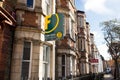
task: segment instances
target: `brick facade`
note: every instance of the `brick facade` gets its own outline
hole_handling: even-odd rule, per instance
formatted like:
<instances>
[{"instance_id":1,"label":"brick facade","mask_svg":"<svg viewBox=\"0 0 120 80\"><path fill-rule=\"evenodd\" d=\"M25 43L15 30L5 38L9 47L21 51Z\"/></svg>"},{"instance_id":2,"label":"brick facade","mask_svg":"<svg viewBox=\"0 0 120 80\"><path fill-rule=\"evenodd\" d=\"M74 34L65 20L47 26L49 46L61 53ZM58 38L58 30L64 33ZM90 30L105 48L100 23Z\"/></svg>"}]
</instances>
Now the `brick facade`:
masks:
<instances>
[{"instance_id":1,"label":"brick facade","mask_svg":"<svg viewBox=\"0 0 120 80\"><path fill-rule=\"evenodd\" d=\"M10 78L9 74L10 76L10 68L11 64L10 66L11 62L12 49L13 35L14 29L10 26L6 24L5 26L1 26L4 28L0 30L0 34L1 32L0 37L1 37L0 40L0 80L6 80Z\"/></svg>"},{"instance_id":2,"label":"brick facade","mask_svg":"<svg viewBox=\"0 0 120 80\"><path fill-rule=\"evenodd\" d=\"M45 79L45 80L49 79L51 80L66 79L82 74L88 74L91 70L90 61L89 63L89 58L91 58L92 53L91 55L92 49L94 53L94 45L92 45L92 41L94 41L93 39L89 39L93 37L94 36L90 36L90 34L89 27L90 29L89 23L86 22L86 16L84 12L82 11L77 11L75 7L74 0L54 0L46 2L48 0L34 0L34 7L30 8L26 6L27 0L14 0L9 4L14 8L9 9L9 7L6 11L10 13L8 15L5 11L6 16L4 16L0 14L1 19L0 20L0 80L8 80L6 79L15 80L19 80L23 79L23 75L22 71L23 67L23 55L28 52L24 52L24 42L30 42L31 46L30 47L30 61L29 70L27 79L34 80L41 80ZM60 13L64 14L64 38L60 40L50 41L45 41L45 39L44 34L40 31L44 30L44 26L45 22L44 23L45 16L50 14L54 14L56 13ZM43 59L48 52L47 56L48 54L47 60L49 56L49 61ZM10 21L9 24L4 23L6 24L1 23L5 20ZM16 15L16 30L15 27L15 22L14 18ZM15 9L16 13L15 13L10 9ZM47 50L49 46L49 50L47 52ZM12 4L15 3L13 6L10 4ZM15 7L15 4L19 4L17 5Z\"/></svg>"},{"instance_id":3,"label":"brick facade","mask_svg":"<svg viewBox=\"0 0 120 80\"><path fill-rule=\"evenodd\" d=\"M10 79L10 75L11 61L12 50L13 40L15 25L15 21L14 17L16 17L12 14L14 14L13 8L12 10L13 4L12 6L9 4L12 4L7 1L9 0L7 0L4 2L0 1L0 80L8 80Z\"/></svg>"},{"instance_id":4,"label":"brick facade","mask_svg":"<svg viewBox=\"0 0 120 80\"><path fill-rule=\"evenodd\" d=\"M25 26L32 27L33 27L37 28L38 24L35 22L38 20L38 16L35 15L37 14L33 12L29 12L25 11L25 12L22 16L23 20L24 19L21 24Z\"/></svg>"}]
</instances>

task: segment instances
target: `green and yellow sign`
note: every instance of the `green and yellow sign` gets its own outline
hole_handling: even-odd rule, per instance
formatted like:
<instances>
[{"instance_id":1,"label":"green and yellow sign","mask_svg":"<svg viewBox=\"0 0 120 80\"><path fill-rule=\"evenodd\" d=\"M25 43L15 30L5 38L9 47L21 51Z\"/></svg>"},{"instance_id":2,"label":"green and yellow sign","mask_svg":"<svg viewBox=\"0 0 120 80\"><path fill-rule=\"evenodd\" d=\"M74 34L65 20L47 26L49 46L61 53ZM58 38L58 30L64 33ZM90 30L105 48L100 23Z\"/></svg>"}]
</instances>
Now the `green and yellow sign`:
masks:
<instances>
[{"instance_id":1,"label":"green and yellow sign","mask_svg":"<svg viewBox=\"0 0 120 80\"><path fill-rule=\"evenodd\" d=\"M43 32L45 35L45 40L48 41L53 40L62 39L63 37L64 29L63 25L64 19L64 15L61 13L56 13L58 14L49 15L45 17L45 29L44 27L45 31Z\"/></svg>"}]
</instances>

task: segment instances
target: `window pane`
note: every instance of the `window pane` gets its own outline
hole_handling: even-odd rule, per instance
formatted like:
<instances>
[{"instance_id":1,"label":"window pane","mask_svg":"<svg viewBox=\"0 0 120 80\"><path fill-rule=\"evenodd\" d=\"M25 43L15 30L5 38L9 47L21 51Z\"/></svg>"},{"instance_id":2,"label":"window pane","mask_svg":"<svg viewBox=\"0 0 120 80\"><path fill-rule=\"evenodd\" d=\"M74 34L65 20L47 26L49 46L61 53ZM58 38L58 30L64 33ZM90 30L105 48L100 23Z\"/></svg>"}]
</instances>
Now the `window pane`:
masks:
<instances>
[{"instance_id":1,"label":"window pane","mask_svg":"<svg viewBox=\"0 0 120 80\"><path fill-rule=\"evenodd\" d=\"M45 0L46 4L45 3L46 8L46 12L48 16L50 9L50 1L49 0Z\"/></svg>"},{"instance_id":2,"label":"window pane","mask_svg":"<svg viewBox=\"0 0 120 80\"><path fill-rule=\"evenodd\" d=\"M62 55L62 65L65 65L65 55Z\"/></svg>"},{"instance_id":3,"label":"window pane","mask_svg":"<svg viewBox=\"0 0 120 80\"><path fill-rule=\"evenodd\" d=\"M43 49L43 61L46 61L46 46L44 44Z\"/></svg>"},{"instance_id":4,"label":"window pane","mask_svg":"<svg viewBox=\"0 0 120 80\"><path fill-rule=\"evenodd\" d=\"M28 79L29 69L29 62L22 62L22 80L27 80Z\"/></svg>"},{"instance_id":5,"label":"window pane","mask_svg":"<svg viewBox=\"0 0 120 80\"><path fill-rule=\"evenodd\" d=\"M47 79L48 74L47 76L48 71L47 73L48 69L48 65L47 64L43 64L43 80L47 80Z\"/></svg>"},{"instance_id":6,"label":"window pane","mask_svg":"<svg viewBox=\"0 0 120 80\"><path fill-rule=\"evenodd\" d=\"M47 61L48 63L49 58L50 54L49 56L50 52L50 47L45 45L44 44L44 48L43 57L43 61Z\"/></svg>"},{"instance_id":7,"label":"window pane","mask_svg":"<svg viewBox=\"0 0 120 80\"><path fill-rule=\"evenodd\" d=\"M24 42L24 46L23 55L23 60L30 60L30 51L31 43L29 42Z\"/></svg>"},{"instance_id":8,"label":"window pane","mask_svg":"<svg viewBox=\"0 0 120 80\"><path fill-rule=\"evenodd\" d=\"M33 8L33 0L27 0L27 7L29 7Z\"/></svg>"},{"instance_id":9,"label":"window pane","mask_svg":"<svg viewBox=\"0 0 120 80\"><path fill-rule=\"evenodd\" d=\"M62 76L65 77L65 66L62 66Z\"/></svg>"},{"instance_id":10,"label":"window pane","mask_svg":"<svg viewBox=\"0 0 120 80\"><path fill-rule=\"evenodd\" d=\"M84 25L84 18L82 17L80 17L80 27L83 27Z\"/></svg>"}]
</instances>

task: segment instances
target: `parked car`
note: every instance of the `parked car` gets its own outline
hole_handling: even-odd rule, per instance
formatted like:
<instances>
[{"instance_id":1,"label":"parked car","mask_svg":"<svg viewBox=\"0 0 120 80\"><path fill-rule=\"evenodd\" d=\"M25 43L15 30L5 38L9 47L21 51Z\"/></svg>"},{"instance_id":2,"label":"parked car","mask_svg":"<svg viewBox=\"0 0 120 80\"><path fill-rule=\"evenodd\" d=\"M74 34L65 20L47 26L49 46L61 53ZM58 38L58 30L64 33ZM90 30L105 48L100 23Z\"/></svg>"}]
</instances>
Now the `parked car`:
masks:
<instances>
[{"instance_id":1,"label":"parked car","mask_svg":"<svg viewBox=\"0 0 120 80\"><path fill-rule=\"evenodd\" d=\"M112 70L110 70L112 69L108 67L107 69L106 67L105 74L110 74Z\"/></svg>"}]
</instances>

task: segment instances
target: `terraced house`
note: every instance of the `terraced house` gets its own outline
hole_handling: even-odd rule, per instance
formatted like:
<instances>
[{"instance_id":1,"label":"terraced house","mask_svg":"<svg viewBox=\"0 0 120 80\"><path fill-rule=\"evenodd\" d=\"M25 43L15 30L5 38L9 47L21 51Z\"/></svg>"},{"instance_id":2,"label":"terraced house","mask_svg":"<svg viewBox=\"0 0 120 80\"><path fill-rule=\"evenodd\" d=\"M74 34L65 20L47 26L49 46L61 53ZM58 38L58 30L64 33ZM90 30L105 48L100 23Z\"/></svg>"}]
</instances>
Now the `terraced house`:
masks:
<instances>
[{"instance_id":1,"label":"terraced house","mask_svg":"<svg viewBox=\"0 0 120 80\"><path fill-rule=\"evenodd\" d=\"M17 0L15 9L16 11L16 19L17 23L15 33L13 51L12 59L11 72L11 80L35 80L45 80L49 79L56 80L54 79L55 71L55 42L53 41L45 41L45 38L43 33L42 32L44 29L44 20L45 16L51 14L55 14L55 0L21 0Z\"/></svg>"},{"instance_id":2,"label":"terraced house","mask_svg":"<svg viewBox=\"0 0 120 80\"><path fill-rule=\"evenodd\" d=\"M57 0L56 5L56 11L59 13L63 13L64 15L64 39L56 41L56 70L55 68L56 72L56 80L61 78L65 79L71 76L72 75L77 75L78 71L77 70L77 59L79 54L77 52L76 42L77 30L76 24L77 24L75 20L76 20L76 15L75 0Z\"/></svg>"},{"instance_id":3,"label":"terraced house","mask_svg":"<svg viewBox=\"0 0 120 80\"><path fill-rule=\"evenodd\" d=\"M14 31L16 26L15 25L16 21L15 19L15 15L14 15L15 13L13 9L14 6L16 6L12 4L14 3L9 1L11 0L6 0L4 3L4 0L0 0L0 80L9 80L10 76L11 59L12 53L13 52L12 47L13 43Z\"/></svg>"},{"instance_id":4,"label":"terraced house","mask_svg":"<svg viewBox=\"0 0 120 80\"><path fill-rule=\"evenodd\" d=\"M82 74L87 74L93 70L90 60L92 57L92 52L93 48L91 40L93 40L90 34L90 26L88 22L86 22L86 16L84 11L78 11L75 6L75 0L4 0L0 1L0 80L50 80L69 79L75 77ZM58 28L64 32L60 33L50 36L45 33L46 29L49 29L50 24L55 24L61 26ZM58 13L62 14L62 18L61 18L55 14ZM50 18L53 17L56 16L56 18L52 19ZM56 37L60 39L54 39L52 39ZM54 28L50 31L54 30L57 28ZM49 41L48 39L47 37L49 37ZM54 33L55 31L51 32ZM61 35L62 37L60 40ZM57 18L59 17L60 19ZM58 23L61 22L63 23Z\"/></svg>"},{"instance_id":5,"label":"terraced house","mask_svg":"<svg viewBox=\"0 0 120 80\"><path fill-rule=\"evenodd\" d=\"M90 27L88 22L86 22L86 16L84 11L77 11L77 23L78 37L78 50L80 55L81 55L79 59L79 64L80 74L86 74L90 72L89 69L89 60L88 55L89 55L91 51L90 46L90 28L89 30Z\"/></svg>"}]
</instances>

